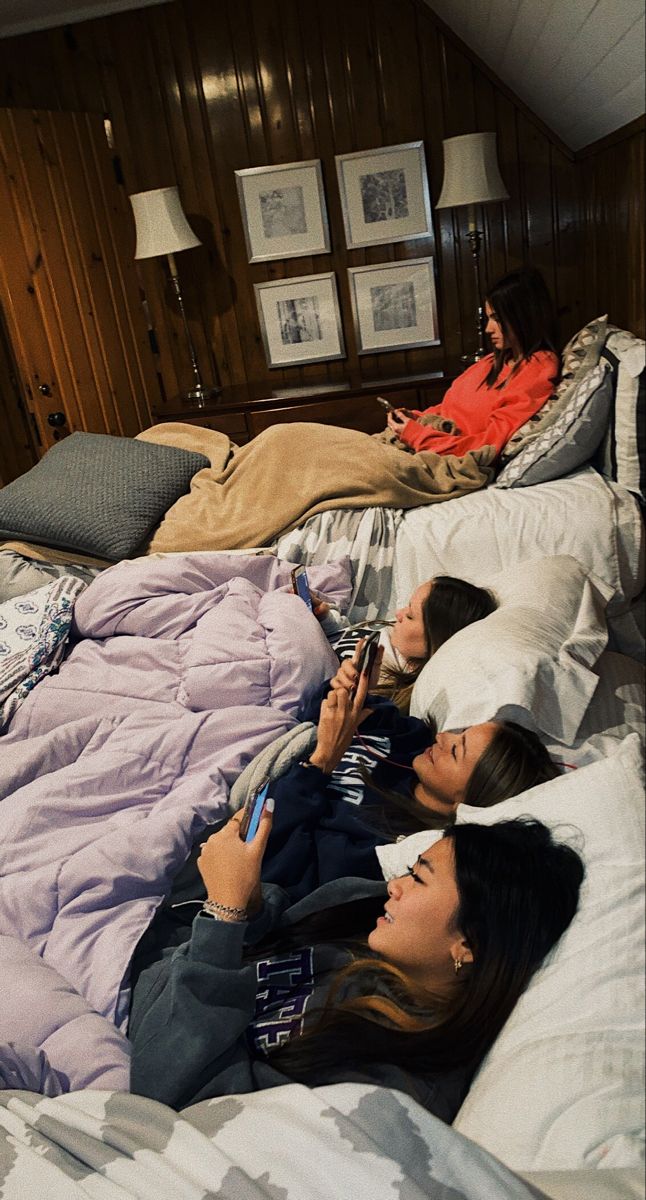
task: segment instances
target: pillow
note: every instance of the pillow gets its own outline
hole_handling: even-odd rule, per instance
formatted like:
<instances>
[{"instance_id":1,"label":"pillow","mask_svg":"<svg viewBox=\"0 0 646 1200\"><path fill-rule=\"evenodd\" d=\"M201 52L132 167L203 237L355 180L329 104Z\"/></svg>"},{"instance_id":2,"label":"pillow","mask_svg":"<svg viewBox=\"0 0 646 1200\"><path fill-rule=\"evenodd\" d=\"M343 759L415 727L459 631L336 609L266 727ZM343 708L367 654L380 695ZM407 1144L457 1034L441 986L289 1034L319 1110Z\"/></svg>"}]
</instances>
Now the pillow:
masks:
<instances>
[{"instance_id":1,"label":"pillow","mask_svg":"<svg viewBox=\"0 0 646 1200\"><path fill-rule=\"evenodd\" d=\"M441 728L460 728L497 717L511 719L567 744L573 741L599 680L591 670L608 643L604 612L613 590L595 575L587 572L573 557L564 555L528 561L488 581L500 604L496 612L462 630L445 642L426 664L413 688L410 713L421 718L432 714Z\"/></svg>"},{"instance_id":2,"label":"pillow","mask_svg":"<svg viewBox=\"0 0 646 1200\"><path fill-rule=\"evenodd\" d=\"M116 561L133 553L170 506L189 489L192 476L208 464L208 458L197 453L111 435L75 432L50 449L35 467L0 490L0 538L20 538L87 553Z\"/></svg>"},{"instance_id":3,"label":"pillow","mask_svg":"<svg viewBox=\"0 0 646 1200\"><path fill-rule=\"evenodd\" d=\"M608 428L614 393L614 380L608 362L603 360L579 379L564 405L554 419L539 429L536 435L497 475L494 487L523 487L563 477L590 460L597 450Z\"/></svg>"},{"instance_id":4,"label":"pillow","mask_svg":"<svg viewBox=\"0 0 646 1200\"><path fill-rule=\"evenodd\" d=\"M575 387L584 374L597 365L607 334L607 314L591 322L576 334L566 345L561 356L561 372L560 381L555 390L538 412L528 419L509 440L505 446L500 460L505 463L514 457L559 415L568 402Z\"/></svg>"},{"instance_id":5,"label":"pillow","mask_svg":"<svg viewBox=\"0 0 646 1200\"><path fill-rule=\"evenodd\" d=\"M566 934L528 987L481 1067L453 1125L516 1170L639 1166L643 1149L643 1089L644 1035L643 986L644 910L643 906L644 820L642 755L639 736L632 734L609 756L488 809L460 807L457 820L486 824L527 815L544 821L560 839L575 845L584 859L587 873L578 914ZM419 834L377 850L386 879L402 872L434 836Z\"/></svg>"},{"instance_id":6,"label":"pillow","mask_svg":"<svg viewBox=\"0 0 646 1200\"><path fill-rule=\"evenodd\" d=\"M646 343L629 332L611 327L601 358L609 362L615 383L615 400L608 429L599 451L598 467L603 475L619 483L646 500L646 431L644 424L646 417Z\"/></svg>"}]
</instances>

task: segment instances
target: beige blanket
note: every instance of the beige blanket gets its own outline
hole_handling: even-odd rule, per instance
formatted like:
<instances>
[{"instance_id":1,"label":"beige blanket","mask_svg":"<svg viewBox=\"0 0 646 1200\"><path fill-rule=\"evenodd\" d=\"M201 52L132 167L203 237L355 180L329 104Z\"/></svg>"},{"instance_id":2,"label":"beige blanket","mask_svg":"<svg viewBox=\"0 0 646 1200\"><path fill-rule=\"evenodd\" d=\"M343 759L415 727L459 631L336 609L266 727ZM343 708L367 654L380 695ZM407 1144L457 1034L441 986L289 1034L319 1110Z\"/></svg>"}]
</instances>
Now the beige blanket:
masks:
<instances>
[{"instance_id":1,"label":"beige blanket","mask_svg":"<svg viewBox=\"0 0 646 1200\"><path fill-rule=\"evenodd\" d=\"M180 423L163 423L136 435L142 440L199 451L208 456L212 465L195 474L189 494L180 498L169 510L147 544L146 553L197 550L218 550L264 546L313 515L328 509L382 506L406 509L459 496L483 488L493 476L494 448L489 446L460 457L424 452L411 455L366 434L345 428L308 423L290 423L271 426L243 447L235 447L226 435Z\"/></svg>"}]
</instances>

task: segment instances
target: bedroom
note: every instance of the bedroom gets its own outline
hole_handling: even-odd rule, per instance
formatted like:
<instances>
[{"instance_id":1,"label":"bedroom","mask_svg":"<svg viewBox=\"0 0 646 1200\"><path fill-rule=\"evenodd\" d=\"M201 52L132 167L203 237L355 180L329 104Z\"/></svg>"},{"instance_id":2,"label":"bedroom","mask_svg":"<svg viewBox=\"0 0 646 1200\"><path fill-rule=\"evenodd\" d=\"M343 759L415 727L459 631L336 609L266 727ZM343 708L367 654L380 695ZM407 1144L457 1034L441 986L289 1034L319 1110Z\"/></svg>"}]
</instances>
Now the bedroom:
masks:
<instances>
[{"instance_id":1,"label":"bedroom","mask_svg":"<svg viewBox=\"0 0 646 1200\"><path fill-rule=\"evenodd\" d=\"M0 450L0 474L5 485L28 471L47 447L65 443L60 432L83 430L127 436L168 419L227 434L239 445L277 420L312 420L371 432L383 427L383 415L372 398L379 393L423 407L436 401L464 355L475 350L475 287L464 208L434 210L431 229L425 238L348 251L334 154L423 141L433 206L443 183L443 138L489 129L497 131L498 164L511 200L483 207L482 280L494 279L523 260L542 268L558 305L562 344L599 316L640 338L644 337L643 104L613 123L613 94L595 93L594 116L610 122L571 144L562 139L495 74L423 4L206 4L161 4L81 21L0 39L4 154L12 143L26 174L20 239L9 221L0 232L4 309L10 270L23 285L12 291L14 309L6 313L5 357L0 350L4 436ZM625 533L627 559L639 553L638 510L585 480L554 496L559 515L557 546L543 544L542 510L525 489L499 489L492 522L514 519L523 530L522 554L572 554L614 587L615 631L625 652L638 652L626 628L640 590L640 565L611 562L603 540ZM322 160L332 253L250 264L234 172L245 167ZM433 257L440 335L439 344L360 355L346 268ZM333 271L340 296L346 357L298 366L267 366L253 284ZM67 129L43 114L92 113L96 125L109 117L124 184L118 185L111 224L91 225L86 202L78 224L67 218L63 243L40 255L36 238L55 225L55 205L76 204L70 188L57 187L56 153L70 154L76 143ZM184 329L162 258L134 262L134 228L128 194L179 183L182 205L202 245L176 256L192 342L206 387L223 388L205 414L177 401L194 383ZM448 528L455 502L432 506L438 532L424 544L425 526L412 512L398 540L398 592L406 588L424 563L426 574L459 569L433 550L454 540L459 564L494 575L507 566L495 541L473 536L473 527ZM17 128L18 110L40 113L41 149L32 124ZM640 46L638 14L627 4L625 29ZM150 354L149 329L139 302L144 288L157 353ZM88 164L75 153L68 177L80 181ZM621 45L617 9L605 44ZM360 550L370 564L370 535L365 535ZM486 489L481 500L494 504L495 489ZM45 161L49 188L38 188ZM383 509L374 522L390 520Z\"/></svg>"}]
</instances>

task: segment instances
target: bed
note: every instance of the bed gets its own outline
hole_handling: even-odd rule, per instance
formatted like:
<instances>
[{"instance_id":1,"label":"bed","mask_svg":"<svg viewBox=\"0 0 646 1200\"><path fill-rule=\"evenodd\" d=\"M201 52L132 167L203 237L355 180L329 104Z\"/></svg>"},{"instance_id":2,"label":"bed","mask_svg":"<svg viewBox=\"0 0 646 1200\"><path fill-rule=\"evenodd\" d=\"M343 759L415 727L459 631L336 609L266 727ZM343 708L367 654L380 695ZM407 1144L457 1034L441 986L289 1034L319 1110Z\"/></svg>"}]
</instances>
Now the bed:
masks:
<instances>
[{"instance_id":1,"label":"bed","mask_svg":"<svg viewBox=\"0 0 646 1200\"><path fill-rule=\"evenodd\" d=\"M147 443L143 456L104 468L111 488L88 541L43 536L34 511L21 529L2 517L0 636L10 651L0 663L0 703L6 716L0 746L0 960L6 986L0 1001L0 1065L5 1089L0 1100L0 1179L10 1200L43 1193L160 1196L223 1194L326 1196L330 1178L343 1178L347 1193L519 1197L630 1197L642 1194L643 965L643 644L644 540L635 422L644 369L636 339L607 331L593 330L597 359L576 382L583 416L600 389L605 422L593 411L595 458L557 460L555 477L535 479L535 469L564 443L563 412L522 441L494 485L436 505L325 508L254 553L156 551L148 535L204 469L197 450L174 431L175 446ZM580 920L527 993L478 1075L453 1128L447 1129L398 1093L350 1084L309 1091L300 1087L208 1102L180 1114L128 1094L127 969L128 955L201 826L225 811L230 787L245 766L297 724L299 698L330 671L328 649L288 591L291 565L307 562L313 586L337 599L354 621L389 616L419 582L437 573L456 573L493 587L502 604L476 643L466 629L436 654L415 688L419 713L438 709L449 726L512 709L576 770L504 806L572 826L586 853L590 884ZM170 469L173 477L149 503L145 473ZM146 512L133 503L132 471L142 469ZM530 445L531 459L519 487L517 461ZM20 628L36 629L36 645L20 645ZM505 664L518 663L512 696ZM293 664L295 639L305 665ZM478 696L484 672L492 687Z\"/></svg>"}]
</instances>

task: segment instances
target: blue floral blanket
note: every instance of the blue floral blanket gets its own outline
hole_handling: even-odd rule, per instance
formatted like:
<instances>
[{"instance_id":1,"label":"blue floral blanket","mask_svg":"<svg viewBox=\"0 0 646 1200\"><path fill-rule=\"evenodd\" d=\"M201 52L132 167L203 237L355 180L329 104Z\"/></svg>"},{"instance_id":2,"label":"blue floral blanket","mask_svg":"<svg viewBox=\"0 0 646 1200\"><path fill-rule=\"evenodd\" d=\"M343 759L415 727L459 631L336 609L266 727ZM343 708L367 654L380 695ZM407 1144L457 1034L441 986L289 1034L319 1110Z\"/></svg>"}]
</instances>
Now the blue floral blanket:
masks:
<instances>
[{"instance_id":1,"label":"blue floral blanket","mask_svg":"<svg viewBox=\"0 0 646 1200\"><path fill-rule=\"evenodd\" d=\"M15 712L40 679L57 669L63 657L70 630L75 599L88 585L79 579L66 575L21 596L13 597L0 604L0 732L2 732Z\"/></svg>"}]
</instances>

